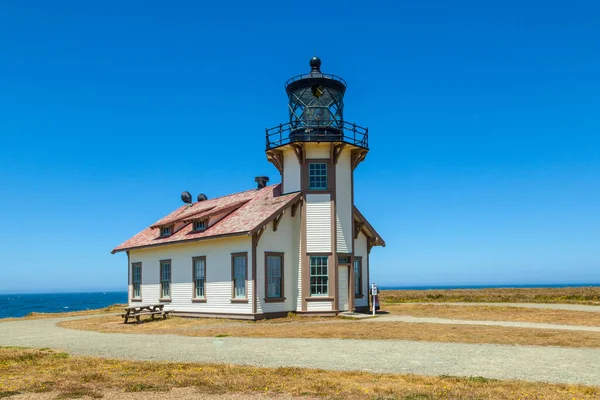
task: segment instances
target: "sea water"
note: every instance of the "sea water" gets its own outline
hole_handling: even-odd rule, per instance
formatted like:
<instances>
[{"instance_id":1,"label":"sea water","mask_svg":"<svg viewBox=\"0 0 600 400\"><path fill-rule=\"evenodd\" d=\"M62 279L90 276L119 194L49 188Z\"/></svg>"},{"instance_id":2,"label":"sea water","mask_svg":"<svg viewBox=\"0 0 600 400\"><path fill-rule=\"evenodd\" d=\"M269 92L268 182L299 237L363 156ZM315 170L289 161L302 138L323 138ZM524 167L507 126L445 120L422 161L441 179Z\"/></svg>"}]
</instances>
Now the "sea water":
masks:
<instances>
[{"instance_id":1,"label":"sea water","mask_svg":"<svg viewBox=\"0 0 600 400\"><path fill-rule=\"evenodd\" d=\"M102 308L114 304L127 304L127 292L89 292L87 293L67 293L45 294L0 294L0 318L21 317L33 312L51 313L77 311ZM598 283L590 284L579 284L561 284L491 285L419 286L396 286L380 284L379 290L417 290L440 289L473 289L496 288L550 288L596 286L600 286Z\"/></svg>"},{"instance_id":2,"label":"sea water","mask_svg":"<svg viewBox=\"0 0 600 400\"><path fill-rule=\"evenodd\" d=\"M127 303L127 292L89 292L87 293L67 293L45 294L0 294L0 318L17 317L21 317L33 312L53 313L77 311L102 308L115 304L122 304Z\"/></svg>"}]
</instances>

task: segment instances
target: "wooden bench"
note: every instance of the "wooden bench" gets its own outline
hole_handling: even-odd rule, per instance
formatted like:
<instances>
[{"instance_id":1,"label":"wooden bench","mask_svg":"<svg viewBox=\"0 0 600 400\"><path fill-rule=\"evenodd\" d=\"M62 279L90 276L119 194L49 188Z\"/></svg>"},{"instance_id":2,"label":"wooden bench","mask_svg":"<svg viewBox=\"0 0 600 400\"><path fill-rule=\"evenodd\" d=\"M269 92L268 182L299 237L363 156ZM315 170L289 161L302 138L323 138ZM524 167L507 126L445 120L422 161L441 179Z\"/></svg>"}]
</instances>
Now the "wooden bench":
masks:
<instances>
[{"instance_id":1,"label":"wooden bench","mask_svg":"<svg viewBox=\"0 0 600 400\"><path fill-rule=\"evenodd\" d=\"M170 312L164 310L164 304L153 304L155 305L137 306L125 307L125 312L121 315L124 319L124 323L128 323L129 319L135 318L137 324L141 322L140 318L141 316L150 315L153 320L155 319L155 315L160 315L165 320Z\"/></svg>"}]
</instances>

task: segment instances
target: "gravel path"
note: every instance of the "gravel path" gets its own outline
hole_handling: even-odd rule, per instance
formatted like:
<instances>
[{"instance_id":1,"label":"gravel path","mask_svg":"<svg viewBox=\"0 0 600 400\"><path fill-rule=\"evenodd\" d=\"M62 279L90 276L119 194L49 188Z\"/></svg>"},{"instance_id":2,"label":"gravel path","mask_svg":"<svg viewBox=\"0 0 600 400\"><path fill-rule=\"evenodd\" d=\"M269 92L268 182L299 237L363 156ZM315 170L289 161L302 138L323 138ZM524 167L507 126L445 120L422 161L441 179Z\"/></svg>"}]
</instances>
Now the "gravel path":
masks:
<instances>
[{"instance_id":1,"label":"gravel path","mask_svg":"<svg viewBox=\"0 0 600 400\"><path fill-rule=\"evenodd\" d=\"M166 335L155 336L134 334L103 333L65 329L56 326L56 322L75 318L61 318L5 322L0 322L0 346L46 347L64 350L74 354L138 360L159 360L189 362L219 362L273 367L286 366L307 367L334 370L358 370L393 373L410 373L430 375L481 376L500 379L516 379L562 383L577 383L600 386L600 349L586 349L547 347L425 342L386 340L310 339L207 338Z\"/></svg>"},{"instance_id":2,"label":"gravel path","mask_svg":"<svg viewBox=\"0 0 600 400\"><path fill-rule=\"evenodd\" d=\"M600 332L600 327L587 326L569 325L541 323L502 321L472 320L454 319L430 317L420 317L393 315L383 315L376 318L364 319L360 321L365 323L380 322L394 322L417 323L428 323L460 325L474 325L497 326L520 328L546 329L559 330L584 331L596 332Z\"/></svg>"},{"instance_id":3,"label":"gravel path","mask_svg":"<svg viewBox=\"0 0 600 400\"><path fill-rule=\"evenodd\" d=\"M407 303L397 303L397 305L407 304L405 305L415 304L426 305L455 306L484 306L507 307L530 308L564 310L572 311L595 312L600 312L600 305L563 304L535 303L493 303L483 302L479 303L475 302L411 302Z\"/></svg>"}]
</instances>

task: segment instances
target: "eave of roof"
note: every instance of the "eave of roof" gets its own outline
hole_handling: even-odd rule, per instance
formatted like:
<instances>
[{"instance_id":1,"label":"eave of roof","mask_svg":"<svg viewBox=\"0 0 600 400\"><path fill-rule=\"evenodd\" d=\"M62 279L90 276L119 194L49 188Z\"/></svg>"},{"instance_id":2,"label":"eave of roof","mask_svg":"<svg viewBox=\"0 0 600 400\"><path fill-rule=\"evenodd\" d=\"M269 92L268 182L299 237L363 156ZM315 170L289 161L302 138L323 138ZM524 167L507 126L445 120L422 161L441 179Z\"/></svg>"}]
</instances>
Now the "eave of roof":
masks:
<instances>
[{"instance_id":1,"label":"eave of roof","mask_svg":"<svg viewBox=\"0 0 600 400\"><path fill-rule=\"evenodd\" d=\"M377 232L373 227L354 205L353 209L354 211L354 216L364 224L363 228L367 230L374 240L374 246L380 246L384 247L387 245L383 239Z\"/></svg>"}]
</instances>

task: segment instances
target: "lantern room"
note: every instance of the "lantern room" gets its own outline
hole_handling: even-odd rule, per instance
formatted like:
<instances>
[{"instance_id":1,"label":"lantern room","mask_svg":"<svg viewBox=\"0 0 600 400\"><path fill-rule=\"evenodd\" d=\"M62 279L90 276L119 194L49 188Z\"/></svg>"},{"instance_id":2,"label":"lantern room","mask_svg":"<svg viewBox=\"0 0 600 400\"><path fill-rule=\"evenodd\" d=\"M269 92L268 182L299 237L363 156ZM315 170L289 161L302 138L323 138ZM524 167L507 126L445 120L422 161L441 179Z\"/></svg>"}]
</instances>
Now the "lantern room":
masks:
<instances>
[{"instance_id":1,"label":"lantern room","mask_svg":"<svg viewBox=\"0 0 600 400\"><path fill-rule=\"evenodd\" d=\"M311 71L307 74L300 75L290 78L285 84L285 88L288 98L288 122L267 130L267 151L293 142L334 142L347 143L366 149L368 148L368 129L344 120L344 96L347 86L345 80L337 76L321 72L321 60L317 57L313 57L310 61Z\"/></svg>"}]
</instances>

